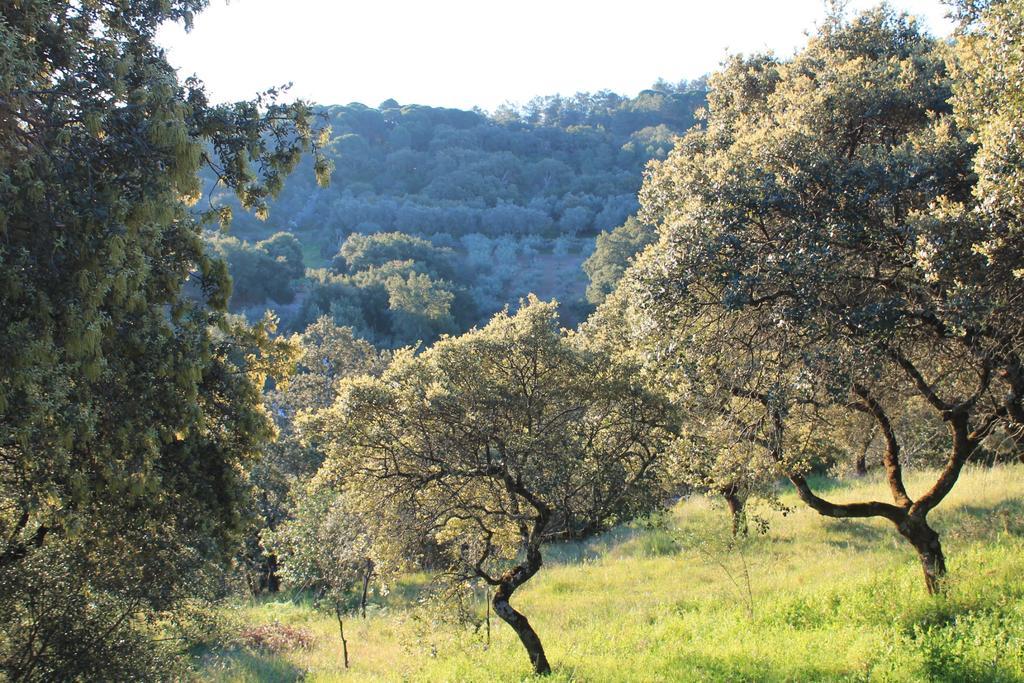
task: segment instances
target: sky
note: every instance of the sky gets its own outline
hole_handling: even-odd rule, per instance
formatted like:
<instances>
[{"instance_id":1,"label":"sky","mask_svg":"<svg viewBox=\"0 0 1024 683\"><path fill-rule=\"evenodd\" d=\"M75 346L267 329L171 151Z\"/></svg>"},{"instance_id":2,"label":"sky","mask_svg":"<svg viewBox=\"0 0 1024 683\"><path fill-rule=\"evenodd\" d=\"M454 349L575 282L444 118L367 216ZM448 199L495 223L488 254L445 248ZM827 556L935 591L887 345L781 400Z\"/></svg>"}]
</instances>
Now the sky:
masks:
<instances>
[{"instance_id":1,"label":"sky","mask_svg":"<svg viewBox=\"0 0 1024 683\"><path fill-rule=\"evenodd\" d=\"M261 89L292 82L291 95L322 104L362 103L373 106L391 97L401 103L492 110L503 102L523 103L536 96L608 89L631 97L660 78L672 81L695 78L716 69L726 55L771 50L782 57L794 53L826 15L824 0L631 0L627 2L564 0L520 0L500 3L483 0L355 0L212 0L209 8L195 18L193 31L187 33L178 25L163 26L158 37L181 76L199 75L215 101L247 99ZM891 0L894 7L919 17L934 35L947 36L953 29L941 0ZM874 0L849 0L851 11L874 6Z\"/></svg>"}]
</instances>

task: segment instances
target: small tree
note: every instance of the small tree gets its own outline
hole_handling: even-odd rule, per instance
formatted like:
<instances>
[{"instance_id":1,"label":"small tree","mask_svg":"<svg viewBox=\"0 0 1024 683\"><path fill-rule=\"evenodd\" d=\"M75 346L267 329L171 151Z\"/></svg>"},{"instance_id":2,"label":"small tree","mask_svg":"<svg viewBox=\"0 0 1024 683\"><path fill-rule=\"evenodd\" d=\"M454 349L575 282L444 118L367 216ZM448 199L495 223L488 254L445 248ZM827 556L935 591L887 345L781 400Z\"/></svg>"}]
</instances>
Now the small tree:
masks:
<instances>
[{"instance_id":1,"label":"small tree","mask_svg":"<svg viewBox=\"0 0 1024 683\"><path fill-rule=\"evenodd\" d=\"M263 538L264 545L282 564L281 576L294 588L314 590L318 603L327 603L337 617L345 667L349 666L348 644L344 631L344 618L352 591L357 585L362 584L360 605L364 618L368 586L374 571L374 564L370 556L369 525L347 504L345 495L321 487L299 497L291 518L275 530L268 529Z\"/></svg>"},{"instance_id":2,"label":"small tree","mask_svg":"<svg viewBox=\"0 0 1024 683\"><path fill-rule=\"evenodd\" d=\"M696 491L723 498L729 508L734 536L747 532L746 504L751 497L773 499L778 472L776 465L736 422L737 416L727 410L715 387L700 376L700 370L709 357L709 351L693 333L683 335L652 320L646 311L636 305L645 295L633 268L580 328L579 339L592 349L599 349L621 361L633 364L640 370L636 378L668 399L676 408L678 436L669 448L670 479L677 490ZM638 256L642 263L655 255L656 246ZM718 337L712 333L709 337L717 343Z\"/></svg>"},{"instance_id":3,"label":"small tree","mask_svg":"<svg viewBox=\"0 0 1024 683\"><path fill-rule=\"evenodd\" d=\"M483 580L493 587L493 611L515 630L537 674L551 671L540 638L526 617L509 604L513 594L542 568L544 542L588 534L656 508L662 500L663 450L671 421L669 405L637 383L635 369L608 356L584 350L575 338L558 329L555 305L531 299L514 315L499 313L485 328L439 342L419 356L404 351L379 379L364 378L347 381L336 404L310 421L310 434L325 443L330 457L320 477L347 485L374 517L382 520L391 543L399 545L402 539L437 544L450 563L450 576L461 581Z\"/></svg>"},{"instance_id":4,"label":"small tree","mask_svg":"<svg viewBox=\"0 0 1024 683\"><path fill-rule=\"evenodd\" d=\"M306 503L307 485L323 461L323 455L315 445L301 443L293 423L297 414L330 406L336 398L335 386L341 378L365 374L379 374L386 365L386 355L379 352L369 343L355 337L351 328L337 326L325 315L306 328L303 333L293 335L287 340L296 354L294 371L288 379L264 394L267 405L276 422L278 438L265 447L263 457L254 467L251 473L257 517L248 537L245 560L250 576L255 573L255 579L250 578L250 586L254 593L264 590L276 592L280 585L280 560L273 547L265 547L260 538L269 538L280 525L313 513L315 508ZM312 575L301 572L303 586ZM290 555L299 551L288 545ZM315 522L307 520L300 523L307 526ZM293 582L297 573L289 569ZM341 538L338 543L348 543L347 538ZM326 548L316 552L334 552Z\"/></svg>"}]
</instances>

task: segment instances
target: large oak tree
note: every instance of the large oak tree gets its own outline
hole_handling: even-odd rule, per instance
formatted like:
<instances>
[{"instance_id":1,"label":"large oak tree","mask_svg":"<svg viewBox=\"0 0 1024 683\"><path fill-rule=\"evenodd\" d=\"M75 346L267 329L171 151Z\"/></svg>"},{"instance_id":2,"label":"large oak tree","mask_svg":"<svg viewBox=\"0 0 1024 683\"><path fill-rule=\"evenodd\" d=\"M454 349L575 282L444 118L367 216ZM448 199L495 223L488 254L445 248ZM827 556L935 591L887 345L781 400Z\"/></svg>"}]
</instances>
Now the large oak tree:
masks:
<instances>
[{"instance_id":1,"label":"large oak tree","mask_svg":"<svg viewBox=\"0 0 1024 683\"><path fill-rule=\"evenodd\" d=\"M18 0L0 4L0 363L0 664L13 679L116 679L164 677L157 665L131 663L161 649L145 642L146 615L169 608L196 591L195 569L232 552L242 523L240 505L246 495L246 469L272 430L258 395L267 366L268 330L250 332L225 316L230 288L224 263L204 254L201 216L191 208L200 195L198 173L203 166L258 213L315 138L309 106L276 104L272 91L250 102L212 106L195 79L181 83L153 36L162 21L190 22L206 0L131 2L124 0Z\"/></svg>"},{"instance_id":2,"label":"large oak tree","mask_svg":"<svg viewBox=\"0 0 1024 683\"><path fill-rule=\"evenodd\" d=\"M986 187L976 184L974 135L953 112L947 48L921 33L914 21L883 7L848 20L833 16L797 57L784 62L768 55L734 59L712 79L706 124L682 137L666 162L652 166L641 194L646 219L658 225L661 237L634 270L638 306L645 311L667 367L689 373L706 409L736 419L737 429L767 450L807 504L825 516L889 519L920 554L928 590L936 590L946 567L938 535L926 518L952 489L965 462L997 424L1017 431L1024 390L1019 356L1024 316L1015 264L993 269L983 245L992 227L983 208ZM893 502L834 503L816 494L785 446L792 433L842 409L872 417L887 443L883 460ZM914 397L948 427L951 448L931 487L913 498L903 484L900 435L890 414ZM1021 259L1004 250L1001 259Z\"/></svg>"}]
</instances>

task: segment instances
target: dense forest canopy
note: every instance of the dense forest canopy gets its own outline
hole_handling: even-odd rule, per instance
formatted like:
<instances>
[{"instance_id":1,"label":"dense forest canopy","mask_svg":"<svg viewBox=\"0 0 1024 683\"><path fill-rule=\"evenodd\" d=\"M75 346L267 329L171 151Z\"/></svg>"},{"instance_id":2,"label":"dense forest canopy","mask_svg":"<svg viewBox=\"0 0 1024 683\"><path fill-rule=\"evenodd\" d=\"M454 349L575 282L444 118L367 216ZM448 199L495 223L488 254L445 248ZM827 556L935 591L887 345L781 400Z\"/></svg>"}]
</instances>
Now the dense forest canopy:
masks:
<instances>
[{"instance_id":1,"label":"dense forest canopy","mask_svg":"<svg viewBox=\"0 0 1024 683\"><path fill-rule=\"evenodd\" d=\"M493 114L385 101L376 108L358 104L320 108L333 134L323 151L335 162L332 187L324 192L314 192L307 174L297 174L285 182L279 197L269 204L276 219L265 225L246 215L236 215L233 232L245 239L263 239L270 225L308 235L331 258L347 233L391 230L424 235L446 233L456 238L475 232L489 236L538 234L550 238L563 235L591 234L617 226L638 209L636 198L644 165L652 158L665 158L674 138L695 124L694 112L705 104L702 82L674 86L663 83L630 99L607 91L535 98L522 107L503 106Z\"/></svg>"},{"instance_id":2,"label":"dense forest canopy","mask_svg":"<svg viewBox=\"0 0 1024 683\"><path fill-rule=\"evenodd\" d=\"M232 210L231 237L209 236L211 247L227 259L235 284L232 311L247 310L254 320L268 307L276 310L286 328L298 331L324 313L376 343L391 346L434 340L442 332L463 331L531 292L561 300L567 322L577 323L587 314L586 276L579 266L593 251L593 236L623 224L639 207L636 198L645 164L668 154L674 138L695 124L695 112L704 105L706 82L702 80L672 84L661 81L632 99L606 91L534 98L524 106L503 106L493 113L399 104L390 100L374 108L358 104L317 109L332 132L322 151L334 166L332 187L319 191L303 170L284 181L280 194L268 204L273 218L263 222L250 213ZM400 241L381 236L397 265L383 273L352 279L364 267L337 267L337 256L350 236L398 233L428 241L448 253L449 265L439 274L434 263L421 262L424 246L401 250ZM305 267L316 270L332 263L330 272L313 272L304 283L288 277L261 254L260 243L285 230L301 241ZM434 322L410 325L390 320L393 311L405 308L395 284L382 293L388 279L399 272ZM216 187L202 204L238 208L227 192Z\"/></svg>"}]
</instances>

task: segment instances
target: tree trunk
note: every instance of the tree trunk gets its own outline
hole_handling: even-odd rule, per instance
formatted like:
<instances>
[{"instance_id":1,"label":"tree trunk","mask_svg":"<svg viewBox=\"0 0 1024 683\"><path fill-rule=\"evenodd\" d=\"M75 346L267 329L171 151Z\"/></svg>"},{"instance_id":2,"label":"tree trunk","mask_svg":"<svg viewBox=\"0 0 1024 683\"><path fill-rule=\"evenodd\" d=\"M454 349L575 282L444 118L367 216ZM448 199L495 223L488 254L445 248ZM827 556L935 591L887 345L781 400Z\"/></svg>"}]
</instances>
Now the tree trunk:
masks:
<instances>
[{"instance_id":1,"label":"tree trunk","mask_svg":"<svg viewBox=\"0 0 1024 683\"><path fill-rule=\"evenodd\" d=\"M339 625L340 639L341 637L343 656L344 668L349 668L349 660L347 646L347 641L344 634L343 618L340 603L335 603L335 609L337 620Z\"/></svg>"},{"instance_id":2,"label":"tree trunk","mask_svg":"<svg viewBox=\"0 0 1024 683\"><path fill-rule=\"evenodd\" d=\"M373 572L374 566L373 561L367 558L362 579L362 590L360 602L361 614L362 618L366 620L366 609L368 593L368 585Z\"/></svg>"},{"instance_id":3,"label":"tree trunk","mask_svg":"<svg viewBox=\"0 0 1024 683\"><path fill-rule=\"evenodd\" d=\"M909 515L904 521L898 524L899 533L907 538L917 551L921 562L927 590L931 594L936 594L941 591L941 583L946 573L945 561L939 538L939 534L930 527L924 518Z\"/></svg>"},{"instance_id":4,"label":"tree trunk","mask_svg":"<svg viewBox=\"0 0 1024 683\"><path fill-rule=\"evenodd\" d=\"M489 588L487 588L485 600L486 604L486 649L489 649L491 644L491 603L490 599Z\"/></svg>"},{"instance_id":5,"label":"tree trunk","mask_svg":"<svg viewBox=\"0 0 1024 683\"><path fill-rule=\"evenodd\" d=\"M723 490L723 495L728 505L732 520L732 533L733 537L744 536L748 535L748 527L745 512L745 504L743 499L739 496L737 487L729 487Z\"/></svg>"},{"instance_id":6,"label":"tree trunk","mask_svg":"<svg viewBox=\"0 0 1024 683\"><path fill-rule=\"evenodd\" d=\"M264 591L271 593L277 593L280 589L279 567L276 555L271 553L265 556L262 569L259 588L261 592Z\"/></svg>"},{"instance_id":7,"label":"tree trunk","mask_svg":"<svg viewBox=\"0 0 1024 683\"><path fill-rule=\"evenodd\" d=\"M867 461L867 455L874 437L876 427L873 427L863 442L861 450L856 459L855 464L855 474L860 477L866 476L868 472ZM891 429L890 423L888 423L888 417L882 414L885 419L885 427ZM887 447L891 449L893 445L887 442ZM871 409L869 406L869 413ZM895 455L898 455L898 451Z\"/></svg>"},{"instance_id":8,"label":"tree trunk","mask_svg":"<svg viewBox=\"0 0 1024 683\"><path fill-rule=\"evenodd\" d=\"M514 630L527 652L535 673L541 675L551 674L551 669L545 654L541 641L525 616L511 607L509 600L514 590L511 583L503 582L495 591L492 602L495 613Z\"/></svg>"},{"instance_id":9,"label":"tree trunk","mask_svg":"<svg viewBox=\"0 0 1024 683\"><path fill-rule=\"evenodd\" d=\"M859 478L867 475L868 471L866 463L866 450L860 453L857 458L855 464L855 473Z\"/></svg>"},{"instance_id":10,"label":"tree trunk","mask_svg":"<svg viewBox=\"0 0 1024 683\"><path fill-rule=\"evenodd\" d=\"M496 614L514 630L527 652L535 673L539 675L551 674L551 668L539 638L526 617L514 609L509 602L515 590L534 576L543 564L540 542L551 516L551 509L528 490L518 481L507 474L502 478L510 494L520 496L527 501L537 512L532 529L522 528L525 547L525 557L523 562L502 574L497 581L489 580L492 585L496 583L496 587L491 603Z\"/></svg>"}]
</instances>

